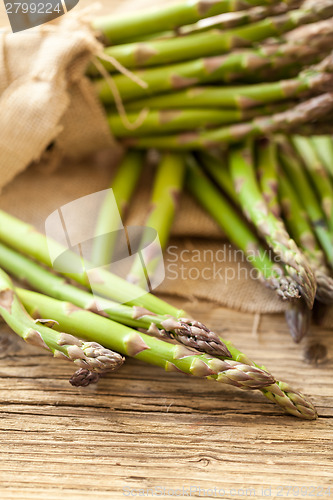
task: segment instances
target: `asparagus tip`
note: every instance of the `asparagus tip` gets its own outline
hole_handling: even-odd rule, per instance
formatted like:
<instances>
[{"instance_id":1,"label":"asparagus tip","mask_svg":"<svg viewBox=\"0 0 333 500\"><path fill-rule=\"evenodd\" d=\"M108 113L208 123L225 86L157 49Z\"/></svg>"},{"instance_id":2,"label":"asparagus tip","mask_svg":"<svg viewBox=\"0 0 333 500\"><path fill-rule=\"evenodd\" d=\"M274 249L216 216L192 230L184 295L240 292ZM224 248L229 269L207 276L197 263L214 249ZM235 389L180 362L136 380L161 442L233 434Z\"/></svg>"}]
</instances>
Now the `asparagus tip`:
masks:
<instances>
[{"instance_id":1,"label":"asparagus tip","mask_svg":"<svg viewBox=\"0 0 333 500\"><path fill-rule=\"evenodd\" d=\"M69 382L72 386L77 387L86 387L90 385L91 384L97 383L100 377L100 374L96 372L93 372L87 369L80 368L80 369L75 372L70 379Z\"/></svg>"}]
</instances>

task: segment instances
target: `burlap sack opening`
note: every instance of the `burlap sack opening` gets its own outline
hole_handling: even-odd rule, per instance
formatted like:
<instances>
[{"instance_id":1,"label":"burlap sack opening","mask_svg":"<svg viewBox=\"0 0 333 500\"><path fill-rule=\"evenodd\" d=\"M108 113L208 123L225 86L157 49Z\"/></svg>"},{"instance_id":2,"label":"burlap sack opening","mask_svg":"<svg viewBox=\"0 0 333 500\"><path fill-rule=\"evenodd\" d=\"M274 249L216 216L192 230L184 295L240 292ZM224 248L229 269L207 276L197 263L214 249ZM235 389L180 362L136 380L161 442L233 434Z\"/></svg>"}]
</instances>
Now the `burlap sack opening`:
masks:
<instances>
[{"instance_id":1,"label":"burlap sack opening","mask_svg":"<svg viewBox=\"0 0 333 500\"><path fill-rule=\"evenodd\" d=\"M79 12L65 15L55 24L49 23L36 29L13 34L8 31L3 32L0 39L0 189L32 163L40 161L47 149L47 162L53 164L62 157L77 158L102 149L116 146L108 127L104 112L95 94L89 79L85 77L86 68L93 55L101 51L102 47L96 39L85 15Z\"/></svg>"},{"instance_id":2,"label":"burlap sack opening","mask_svg":"<svg viewBox=\"0 0 333 500\"><path fill-rule=\"evenodd\" d=\"M43 230L46 217L61 206L80 197L108 188L121 151L116 146L107 127L104 114L84 73L86 63L99 46L86 24L76 20L77 36L73 34L74 26L71 19L65 17L61 23L63 35L59 44L59 38L49 26L44 26L33 37L24 33L15 35L9 44L10 35L5 35L1 40L0 63L0 156L0 187L5 186L0 197L0 207ZM250 277L251 267L238 256L223 261L218 257L224 248L228 256L230 247L219 228L194 202L188 195L181 196L180 206L174 225L169 250L165 253L166 279L157 291L168 295L182 297L186 300L209 300L223 306L251 313L276 313L284 311L287 306L274 293ZM153 178L152 172L145 171L125 223L129 225L143 224L149 205L150 190ZM333 328L333 310L321 318L324 326ZM65 157L57 169L52 168L59 158ZM54 71L54 58L59 60L59 71ZM106 150L92 157L89 153ZM45 152L46 148L51 142L54 147ZM86 156L83 160L73 160L78 156ZM28 99L26 92L27 88L31 93ZM40 161L27 167L34 160ZM230 279L234 271L236 278ZM30 99L34 93L37 99ZM46 102L51 106L46 109Z\"/></svg>"}]
</instances>

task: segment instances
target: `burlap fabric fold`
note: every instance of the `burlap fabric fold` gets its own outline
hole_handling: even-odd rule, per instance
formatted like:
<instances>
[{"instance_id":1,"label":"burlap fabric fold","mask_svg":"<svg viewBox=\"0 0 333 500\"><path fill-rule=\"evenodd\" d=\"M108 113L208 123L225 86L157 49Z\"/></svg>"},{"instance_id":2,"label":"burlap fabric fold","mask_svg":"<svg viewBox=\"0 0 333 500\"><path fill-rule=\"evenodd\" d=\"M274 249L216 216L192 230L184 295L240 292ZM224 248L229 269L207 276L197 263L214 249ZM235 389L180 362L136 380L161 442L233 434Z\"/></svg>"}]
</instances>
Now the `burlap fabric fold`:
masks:
<instances>
[{"instance_id":1,"label":"burlap fabric fold","mask_svg":"<svg viewBox=\"0 0 333 500\"><path fill-rule=\"evenodd\" d=\"M0 38L0 189L32 163L40 160L48 148L47 160L54 162L63 156L70 157L81 157L88 153L112 146L114 142L106 121L103 110L97 99L89 80L84 75L91 56L103 50L94 35L84 14L79 11L65 16L57 23L49 23L38 28L20 33L1 32Z\"/></svg>"}]
</instances>

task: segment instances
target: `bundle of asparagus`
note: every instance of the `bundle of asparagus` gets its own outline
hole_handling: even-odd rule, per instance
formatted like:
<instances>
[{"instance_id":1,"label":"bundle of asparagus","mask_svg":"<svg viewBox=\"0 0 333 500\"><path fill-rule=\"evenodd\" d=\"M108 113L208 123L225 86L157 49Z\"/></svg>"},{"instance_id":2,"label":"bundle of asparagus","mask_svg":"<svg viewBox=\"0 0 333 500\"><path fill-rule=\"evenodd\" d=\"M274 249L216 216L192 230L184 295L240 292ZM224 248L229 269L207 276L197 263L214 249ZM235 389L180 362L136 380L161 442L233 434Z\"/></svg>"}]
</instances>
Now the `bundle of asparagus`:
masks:
<instances>
[{"instance_id":1,"label":"bundle of asparagus","mask_svg":"<svg viewBox=\"0 0 333 500\"><path fill-rule=\"evenodd\" d=\"M333 0L325 0L310 6L296 0L195 0L124 17L96 19L93 24L98 36L105 44L105 54L96 66L87 69L107 115L112 133L132 150L127 152L112 185L121 216L130 202L142 169L145 149L162 149L146 224L157 231L162 248L166 247L181 190L187 188L224 230L231 242L248 254L262 282L290 304L286 317L294 340L299 341L306 332L314 300L329 304L333 302L333 207L333 142L330 136L320 137L317 133L332 133L333 99ZM0 315L19 336L75 363L80 369L71 380L72 385L89 385L106 372L120 368L124 354L162 367L169 371L176 371L248 389L257 389L292 415L308 419L316 418L316 411L310 402L284 382L275 381L273 376L200 322L153 295L141 291L142 280L138 262L134 262L127 281L102 269L92 277L80 257L74 256L77 270L62 277L44 268L53 266L48 252L50 245L64 251L58 243L51 241L26 224L0 211L0 267L17 279L25 281L35 292L15 287L4 271L0 271ZM94 265L101 265L110 258L115 247L113 235L95 242L92 258ZM108 197L97 222L97 234L106 233L112 217ZM154 274L159 263L153 251L145 257L147 277ZM131 79L124 67L133 71ZM292 141L282 134L292 134Z\"/></svg>"},{"instance_id":2,"label":"bundle of asparagus","mask_svg":"<svg viewBox=\"0 0 333 500\"><path fill-rule=\"evenodd\" d=\"M176 311L178 317L173 317L169 314L163 317L161 309L175 312L174 308L162 300L158 301L148 293L145 297L145 303L151 305L155 312L142 309L140 299L134 301L132 306L116 304L102 297L98 299L90 293L67 283L64 279L51 273L34 261L18 253L17 249L38 261L50 266L46 237L29 226L5 213L0 211L0 239L3 243L1 247L1 266L17 278L23 279L36 289L45 291L47 295L19 288L14 289L7 275L1 271L0 315L20 335L27 339L38 338L37 345L49 348L58 355L58 351L72 359L79 359L78 365L101 371L113 369L115 354L96 346L97 341L118 352L162 367L169 371L176 371L247 389L259 389L267 398L281 406L287 413L306 419L316 419L316 412L312 404L302 395L283 382L276 381L272 375L254 363L230 343L218 337L197 321L181 318L183 311ZM90 372L84 372L80 370L71 382L76 385L83 385L95 381ZM60 329L71 335L54 333L40 323L40 318L52 318L55 330ZM109 289L121 303L123 292L116 288ZM109 274L109 282L119 283L121 279ZM103 305L103 313L98 315L97 301ZM72 335L89 340L93 344L87 344ZM73 275L81 283L85 282L83 276ZM136 331L129 326L138 327L147 333ZM25 244L23 249L20 244L23 233ZM22 312L22 303L30 315ZM156 337L169 337L168 342ZM21 321L25 331L21 335ZM75 351L67 345L76 345ZM31 316L38 317L35 323ZM118 366L122 357L118 355ZM68 297L72 302L65 302ZM35 328L31 334L32 324ZM178 341L191 347L186 347Z\"/></svg>"}]
</instances>

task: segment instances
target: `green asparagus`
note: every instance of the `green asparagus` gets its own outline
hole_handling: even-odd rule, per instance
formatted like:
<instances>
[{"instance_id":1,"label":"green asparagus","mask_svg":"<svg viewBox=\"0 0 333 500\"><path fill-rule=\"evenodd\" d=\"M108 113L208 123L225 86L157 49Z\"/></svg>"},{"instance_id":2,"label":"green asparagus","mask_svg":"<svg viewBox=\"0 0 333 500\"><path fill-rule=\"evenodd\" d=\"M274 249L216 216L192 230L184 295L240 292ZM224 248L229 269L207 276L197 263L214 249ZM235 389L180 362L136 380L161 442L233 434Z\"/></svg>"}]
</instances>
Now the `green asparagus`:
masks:
<instances>
[{"instance_id":1,"label":"green asparagus","mask_svg":"<svg viewBox=\"0 0 333 500\"><path fill-rule=\"evenodd\" d=\"M161 314L169 314L177 318L184 316L184 311L181 311L155 296L130 283L118 276L109 272L102 268L95 269L93 265L88 266L87 262L82 263L81 257L64 246L40 233L32 226L0 210L0 241L33 258L51 268L52 268L52 262L49 250L52 249L55 254L62 255L67 252L69 262L73 268L73 272L65 274L75 281L89 289L93 288L94 292L102 296L104 296L121 303L139 306ZM136 298L129 300L134 295Z\"/></svg>"},{"instance_id":2,"label":"green asparagus","mask_svg":"<svg viewBox=\"0 0 333 500\"><path fill-rule=\"evenodd\" d=\"M95 342L84 342L74 336L58 332L45 325L42 319L37 318L35 321L26 311L22 305L16 293L13 285L8 275L0 269L0 315L12 330L28 343L40 347L44 348L51 352L55 358L60 358L73 361L75 365L91 372L103 373L116 371L123 364L124 358L119 354L103 347L99 344ZM46 324L55 324L54 320L48 320Z\"/></svg>"},{"instance_id":3,"label":"green asparagus","mask_svg":"<svg viewBox=\"0 0 333 500\"><path fill-rule=\"evenodd\" d=\"M299 155L302 159L311 182L317 191L317 195L320 201L322 210L326 218L329 229L333 236L333 188L328 174L323 166L321 161L310 139L302 136L292 136L292 142Z\"/></svg>"},{"instance_id":4,"label":"green asparagus","mask_svg":"<svg viewBox=\"0 0 333 500\"><path fill-rule=\"evenodd\" d=\"M219 55L240 47L248 46L271 37L279 37L285 33L305 24L311 23L332 17L333 13L333 0L322 0L309 8L293 10L277 16L269 17L260 21L245 26L232 29L228 31L211 30L207 32L164 40L148 41L142 43L124 44L105 48L105 53L127 68L134 68L170 64L181 61L189 60L200 57Z\"/></svg>"},{"instance_id":5,"label":"green asparagus","mask_svg":"<svg viewBox=\"0 0 333 500\"><path fill-rule=\"evenodd\" d=\"M256 366L252 361L239 351L230 342L226 343L233 357L233 361L214 358L197 353L182 346L170 344L123 327L123 331L119 330L119 324L115 331L110 325L110 320L86 311L76 309L70 304L58 301L27 290L20 289L18 293L25 306L30 313L55 318L61 328L78 334L84 338L93 338L124 354L161 367L168 371L177 371L213 380L242 388L259 388L266 397L277 404L288 413L301 418L311 420L317 418L317 413L311 402L301 394L295 391L286 383L277 381L276 383L270 374ZM272 385L265 386L268 383Z\"/></svg>"},{"instance_id":6,"label":"green asparagus","mask_svg":"<svg viewBox=\"0 0 333 500\"><path fill-rule=\"evenodd\" d=\"M152 280L156 271L157 271L162 263L161 258L160 249L164 250L167 245L177 206L183 186L185 170L185 163L184 158L180 155L165 153L162 157L157 171L150 205L149 214L145 222L146 230L143 235L140 245L140 255L137 256L127 277L128 281L142 286L146 279ZM156 230L159 242L150 243L150 228ZM142 274L142 260L144 264L145 275ZM157 253L154 249L154 245L157 245Z\"/></svg>"},{"instance_id":7,"label":"green asparagus","mask_svg":"<svg viewBox=\"0 0 333 500\"><path fill-rule=\"evenodd\" d=\"M296 78L275 82L262 83L237 86L219 87L211 87L207 86L199 87L195 87L182 91L144 99L128 104L128 109L140 109L144 108L155 109L160 109L214 107L212 108L220 107L236 109L244 109L256 107L293 98L301 97L305 92L309 93L313 92L328 91L332 88L333 74L333 57L330 55L317 65L309 69L308 68L301 72ZM100 91L100 96L103 102L107 102L107 96Z\"/></svg>"},{"instance_id":8,"label":"green asparagus","mask_svg":"<svg viewBox=\"0 0 333 500\"><path fill-rule=\"evenodd\" d=\"M323 163L327 171L333 179L333 138L330 136L319 136L317 137L313 137L312 140L318 155Z\"/></svg>"},{"instance_id":9,"label":"green asparagus","mask_svg":"<svg viewBox=\"0 0 333 500\"><path fill-rule=\"evenodd\" d=\"M294 187L281 169L279 172L279 197L285 221L291 235L302 250L315 274L317 285L316 299L324 304L331 304L333 301L333 280L330 276L330 272L326 265L325 256L318 244L310 223L307 214L298 198L296 190L296 185Z\"/></svg>"},{"instance_id":10,"label":"green asparagus","mask_svg":"<svg viewBox=\"0 0 333 500\"><path fill-rule=\"evenodd\" d=\"M59 301L40 294L22 289L17 289L17 293L32 316L50 314L59 323L59 327L66 331L72 332L84 338L102 342L107 346L111 346L123 354L161 367L168 371L175 371L213 380L245 389L258 389L274 383L274 379L271 374L259 368L236 361L217 359L179 345L175 345L136 331L90 312L79 309L69 303Z\"/></svg>"},{"instance_id":11,"label":"green asparagus","mask_svg":"<svg viewBox=\"0 0 333 500\"><path fill-rule=\"evenodd\" d=\"M106 196L101 207L95 230L96 236L93 243L92 252L92 262L97 265L104 265L110 263L116 242L116 231L121 228L117 226L119 219L119 215L122 220L126 212L127 206L133 194L143 167L144 157L141 152L133 151L128 151L119 166L116 174L111 186L111 190ZM117 202L118 212L114 214L114 200Z\"/></svg>"},{"instance_id":12,"label":"green asparagus","mask_svg":"<svg viewBox=\"0 0 333 500\"><path fill-rule=\"evenodd\" d=\"M218 15L223 13L232 12L249 8L256 6L267 6L279 3L278 0L242 0L236 2L232 0L194 0L158 8L141 13L135 12L131 17L127 12L126 16L105 16L95 19L93 23L93 27L104 36L108 43L121 43L132 38L175 29L183 25L193 24L202 19ZM281 0L288 5L293 3L292 0Z\"/></svg>"},{"instance_id":13,"label":"green asparagus","mask_svg":"<svg viewBox=\"0 0 333 500\"><path fill-rule=\"evenodd\" d=\"M275 75L295 68L299 68L301 64L316 64L319 54L321 58L329 52L332 45L333 33L332 24L327 22L316 23L316 30L308 30L299 39L281 44L268 44L261 47L232 52L229 54L195 60L167 66L143 70L134 74L146 82L148 88L143 88L124 75L115 75L113 79L123 101L130 101L163 92L176 91L202 83L242 81L247 78L259 77L264 82L266 73ZM95 88L101 100L106 104L114 104L115 98L106 80L100 79L94 82ZM128 109L141 109L145 101L140 101L127 104ZM182 101L177 100L176 108L182 108Z\"/></svg>"},{"instance_id":14,"label":"green asparagus","mask_svg":"<svg viewBox=\"0 0 333 500\"><path fill-rule=\"evenodd\" d=\"M58 299L70 302L83 309L106 316L112 320L134 328L139 328L158 338L165 338L174 339L185 345L210 354L230 357L230 352L215 333L211 331L204 325L192 319L184 318L175 318L169 315L155 314L141 307L123 305L94 295L89 292L76 287L70 284L63 278L54 274L33 261L0 243L0 265L17 279L27 283L36 290Z\"/></svg>"},{"instance_id":15,"label":"green asparagus","mask_svg":"<svg viewBox=\"0 0 333 500\"><path fill-rule=\"evenodd\" d=\"M275 142L271 139L266 138L257 142L257 171L259 179L260 188L268 208L276 218L280 216L280 207L278 199L278 175L277 152L277 148Z\"/></svg>"},{"instance_id":16,"label":"green asparagus","mask_svg":"<svg viewBox=\"0 0 333 500\"><path fill-rule=\"evenodd\" d=\"M197 131L175 135L146 137L134 138L126 140L126 144L137 149L153 148L175 150L191 150L218 147L232 143L236 143L251 137L253 138L268 135L279 132L283 133L295 130L311 121L315 122L333 110L333 93L326 93L303 102L287 111L275 114L270 117L263 117L252 120L253 121L203 132Z\"/></svg>"},{"instance_id":17,"label":"green asparagus","mask_svg":"<svg viewBox=\"0 0 333 500\"><path fill-rule=\"evenodd\" d=\"M293 279L285 275L283 268L277 262L272 262L267 252L261 245L258 239L232 206L205 176L200 170L192 157L187 174L187 181L186 185L192 194L203 207L215 220L225 233L230 241L244 252L247 259L257 271L259 279L277 293L279 297L285 299L300 298L297 284Z\"/></svg>"},{"instance_id":18,"label":"green asparagus","mask_svg":"<svg viewBox=\"0 0 333 500\"><path fill-rule=\"evenodd\" d=\"M149 134L158 135L196 129L207 128L214 126L226 124L243 122L258 116L263 116L285 110L290 106L290 102L286 102L273 105L263 106L251 109L240 110L236 109L190 109L155 110L148 112L141 125L134 130L130 130L124 125L120 116L116 113L108 113L108 122L113 135L118 138L143 136ZM138 119L138 113L128 114L128 119L133 122Z\"/></svg>"},{"instance_id":19,"label":"green asparagus","mask_svg":"<svg viewBox=\"0 0 333 500\"><path fill-rule=\"evenodd\" d=\"M269 210L260 191L256 178L254 164L252 154L252 145L248 144L233 148L230 154L230 169L236 191L239 197L239 201L243 211L246 216L255 226L259 233L265 240L269 246L284 264L287 273L298 285L301 295L305 300L310 310L313 306L316 290L316 282L313 273L304 256L287 232L281 220L276 218Z\"/></svg>"},{"instance_id":20,"label":"green asparagus","mask_svg":"<svg viewBox=\"0 0 333 500\"><path fill-rule=\"evenodd\" d=\"M300 203L310 219L314 234L315 234L326 257L326 259L331 268L333 267L333 244L322 210L313 190L310 182L306 175L303 167L293 149L288 141L285 137L280 136L277 138L279 145L279 154L282 167L293 186L297 187L297 195Z\"/></svg>"}]
</instances>

